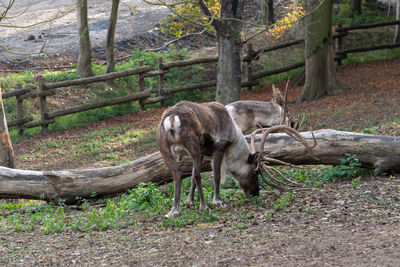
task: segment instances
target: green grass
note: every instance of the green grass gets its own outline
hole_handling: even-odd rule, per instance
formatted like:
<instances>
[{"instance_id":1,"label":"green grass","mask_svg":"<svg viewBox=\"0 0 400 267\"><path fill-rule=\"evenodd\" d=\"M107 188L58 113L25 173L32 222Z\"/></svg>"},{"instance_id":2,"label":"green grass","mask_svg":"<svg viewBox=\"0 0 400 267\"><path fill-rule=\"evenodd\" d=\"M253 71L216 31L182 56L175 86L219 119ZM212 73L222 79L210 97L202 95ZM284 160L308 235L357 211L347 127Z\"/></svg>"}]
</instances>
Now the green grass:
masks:
<instances>
[{"instance_id":1,"label":"green grass","mask_svg":"<svg viewBox=\"0 0 400 267\"><path fill-rule=\"evenodd\" d=\"M24 161L37 159L59 154L68 155L68 158L74 161L80 161L91 160L102 161L104 165L111 166L121 163L122 158L126 162L131 161L135 155L136 151L143 152L154 150L157 145L155 134L157 128L153 127L146 129L133 129L131 125L124 125L110 127L83 133L78 136L68 137L61 139L50 138L33 144L28 152L19 156L18 160Z\"/></svg>"},{"instance_id":2,"label":"green grass","mask_svg":"<svg viewBox=\"0 0 400 267\"><path fill-rule=\"evenodd\" d=\"M371 61L374 61L387 59L398 58L400 55L400 48L396 48L392 49L388 49L365 52L353 53L348 54L347 58L342 61L343 64L348 64L363 63Z\"/></svg>"},{"instance_id":3,"label":"green grass","mask_svg":"<svg viewBox=\"0 0 400 267\"><path fill-rule=\"evenodd\" d=\"M353 17L343 16L337 15L339 16L333 16L332 21L334 25L340 23L344 25L353 26L363 24L367 24L386 21L392 21L396 19L393 17L382 16L378 16L368 12L367 14L357 15Z\"/></svg>"},{"instance_id":4,"label":"green grass","mask_svg":"<svg viewBox=\"0 0 400 267\"><path fill-rule=\"evenodd\" d=\"M138 84L138 76L130 76L116 79L113 87L106 86L104 83L97 83L79 87L64 88L59 94L66 98L74 98L81 102L85 102L90 103L121 96L137 92ZM108 118L138 112L140 108L139 104L135 102L131 104L122 104L69 115L57 118L54 124L49 125L49 131L56 131L68 129L78 126L82 126ZM139 61L144 61L144 65L152 67L153 70L157 69L157 58L163 58L163 62L188 59L188 52L184 49L177 51L171 49L166 53L137 51L133 52L131 58L126 62L116 66L116 71L136 68ZM206 69L201 66L188 67L171 69L164 75L165 87L168 88L202 81ZM33 70L15 74L10 74L5 77L0 77L0 81L4 92L14 90L17 86L17 84L21 84L23 88L30 87L34 87L34 75ZM198 100L213 97L212 93L205 93L199 90L195 90L188 92L175 93L166 104L171 105L183 99L192 100ZM43 75L47 82L55 82L75 79L79 78L74 68L70 71L45 71ZM15 98L9 98L4 101L5 109L8 121L16 119L16 102ZM24 101L25 113L33 116L34 120L39 120L40 115L32 103L31 99ZM158 82L157 77L150 77L145 79L145 88L156 95L158 89ZM92 64L94 75L105 74L105 65ZM17 133L17 129L14 127L10 129L10 133L13 143L21 140ZM35 135L40 132L40 127L25 130L25 137ZM77 66L71 65L72 69Z\"/></svg>"},{"instance_id":5,"label":"green grass","mask_svg":"<svg viewBox=\"0 0 400 267\"><path fill-rule=\"evenodd\" d=\"M198 224L217 221L220 215L218 211L214 212L204 212L200 213L195 209L182 208L181 212L181 216L167 219L163 217L168 211L172 204L171 192L161 193L156 185L149 183L147 184L141 184L136 188L131 190L127 193L114 198L105 199L100 208L97 202L93 202L86 200L80 200L83 202L79 211L74 210L69 207L64 205L62 200L57 203L39 203L36 201L30 201L24 204L0 203L0 229L2 232L17 231L22 231L27 232L31 231L50 232L61 232L80 231L84 232L97 231L103 231L109 229L120 229L128 227L140 222L150 222L157 221L161 227L182 227L186 225ZM185 183L185 191L189 190L189 183Z\"/></svg>"}]
</instances>

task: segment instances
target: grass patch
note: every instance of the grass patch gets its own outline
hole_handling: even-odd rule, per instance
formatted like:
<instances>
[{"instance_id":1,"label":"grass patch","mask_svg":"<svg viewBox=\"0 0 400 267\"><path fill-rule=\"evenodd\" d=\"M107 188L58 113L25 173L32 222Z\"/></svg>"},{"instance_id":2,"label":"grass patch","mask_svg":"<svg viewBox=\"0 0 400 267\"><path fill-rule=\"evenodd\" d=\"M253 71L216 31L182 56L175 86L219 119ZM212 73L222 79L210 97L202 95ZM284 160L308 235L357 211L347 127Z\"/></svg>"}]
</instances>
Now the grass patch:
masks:
<instances>
[{"instance_id":1,"label":"grass patch","mask_svg":"<svg viewBox=\"0 0 400 267\"><path fill-rule=\"evenodd\" d=\"M61 154L68 155L70 159L85 161L88 157L97 161L103 161L108 167L120 163L122 158L132 158L139 152L144 152L155 149L157 145L155 134L157 127L153 127L146 129L134 129L129 125L119 125L83 133L78 136L60 139L50 138L43 141L32 144L30 151L19 156L19 160L32 160L45 157L43 151L46 151L46 157L50 157L53 155Z\"/></svg>"},{"instance_id":2,"label":"grass patch","mask_svg":"<svg viewBox=\"0 0 400 267\"><path fill-rule=\"evenodd\" d=\"M138 84L138 76L130 76L114 80L114 84L111 88L103 83L96 83L83 86L66 88L56 96L67 101L71 101L91 103L103 100L126 95L137 92ZM78 126L82 126L108 118L137 112L141 109L137 102L130 104L122 104L69 115L57 118L54 124L49 125L49 131L56 131L69 129ZM188 51L184 49L177 51L174 49L169 49L166 53L135 51L127 62L116 66L116 71L120 71L129 69L138 68L138 61L143 61L145 66L149 66L153 69L157 69L157 59L161 58L166 62L187 59L189 55ZM174 68L164 75L164 84L166 88L195 83L202 81L206 70L202 65L179 68ZM0 77L0 81L4 92L14 90L17 86L17 84L21 84L23 88L30 87L34 87L34 75L33 70L16 74L10 74L5 77ZM212 93L196 90L188 92L181 92L173 95L167 104L171 105L183 99L192 100L196 100L213 97ZM55 82L75 79L80 78L76 72L76 68L70 71L46 71L43 75L47 82ZM16 119L16 102L15 98L11 98L4 101L5 109L8 121ZM158 92L158 82L157 77L150 77L145 79L145 89L155 94ZM24 102L26 114L32 115L35 120L39 120L40 115L30 99ZM92 66L95 75L104 74L106 70L104 65L94 64ZM10 129L10 133L13 143L21 140L17 133L17 129L14 127ZM24 136L27 137L38 134L41 128L37 127L38 128L26 130ZM63 105L54 109L61 109L65 106ZM70 67L77 68L74 64ZM58 102L57 98L53 101Z\"/></svg>"},{"instance_id":3,"label":"grass patch","mask_svg":"<svg viewBox=\"0 0 400 267\"><path fill-rule=\"evenodd\" d=\"M371 51L367 52L351 53L346 56L348 57L341 62L344 64L348 64L363 63L371 61L374 61L388 59L398 58L400 54L400 48L393 48L395 49L390 49Z\"/></svg>"}]
</instances>

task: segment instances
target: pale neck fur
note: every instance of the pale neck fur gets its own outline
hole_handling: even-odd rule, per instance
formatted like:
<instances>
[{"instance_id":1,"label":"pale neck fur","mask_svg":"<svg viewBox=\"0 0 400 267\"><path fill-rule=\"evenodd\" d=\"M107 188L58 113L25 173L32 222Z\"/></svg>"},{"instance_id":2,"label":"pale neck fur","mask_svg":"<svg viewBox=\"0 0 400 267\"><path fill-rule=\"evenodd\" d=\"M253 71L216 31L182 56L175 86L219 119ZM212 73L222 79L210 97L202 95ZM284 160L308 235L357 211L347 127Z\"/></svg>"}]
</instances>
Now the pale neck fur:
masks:
<instances>
[{"instance_id":1,"label":"pale neck fur","mask_svg":"<svg viewBox=\"0 0 400 267\"><path fill-rule=\"evenodd\" d=\"M248 172L248 168L247 160L250 153L250 149L248 144L246 140L241 131L235 123L236 137L229 149L226 150L224 156L222 164L230 176L232 171L239 174L244 175Z\"/></svg>"}]
</instances>

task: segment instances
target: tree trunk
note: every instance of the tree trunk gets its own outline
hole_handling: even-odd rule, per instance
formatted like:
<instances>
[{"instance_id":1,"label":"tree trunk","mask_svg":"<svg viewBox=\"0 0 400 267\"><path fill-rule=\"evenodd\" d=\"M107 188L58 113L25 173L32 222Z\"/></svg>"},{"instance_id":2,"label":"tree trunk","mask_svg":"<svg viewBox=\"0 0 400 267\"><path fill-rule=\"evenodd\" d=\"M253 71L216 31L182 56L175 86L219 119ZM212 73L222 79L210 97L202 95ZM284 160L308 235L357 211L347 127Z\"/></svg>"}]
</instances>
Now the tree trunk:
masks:
<instances>
[{"instance_id":1,"label":"tree trunk","mask_svg":"<svg viewBox=\"0 0 400 267\"><path fill-rule=\"evenodd\" d=\"M163 161L159 152L157 152L120 166L95 169L83 170L47 171L41 171L19 170L0 167L0 198L16 198L39 199L50 201L62 198L69 204L76 202L76 197L87 198L91 198L94 191L97 197L110 196L125 192L141 183L145 183L150 182L158 184L163 184L172 181L172 176ZM192 169L191 161L185 156L180 165L184 177L190 176ZM202 171L207 171L212 170L208 161L203 163L202 167Z\"/></svg>"},{"instance_id":2,"label":"tree trunk","mask_svg":"<svg viewBox=\"0 0 400 267\"><path fill-rule=\"evenodd\" d=\"M8 129L2 98L2 94L1 85L0 88L0 166L6 166L4 167L14 168L14 154L9 134Z\"/></svg>"},{"instance_id":3,"label":"tree trunk","mask_svg":"<svg viewBox=\"0 0 400 267\"><path fill-rule=\"evenodd\" d=\"M351 1L350 10L350 17L352 17L356 15L360 15L361 13L361 7L362 1L360 0L353 0Z\"/></svg>"},{"instance_id":4,"label":"tree trunk","mask_svg":"<svg viewBox=\"0 0 400 267\"><path fill-rule=\"evenodd\" d=\"M305 43L306 69L306 75L305 84L298 102L308 101L312 101L327 95L332 95L338 93L340 86L336 77L336 72L334 62L334 58L332 32L332 0L324 0L318 7L317 9L313 10L319 2L317 1L307 5L307 11L314 10L308 15Z\"/></svg>"},{"instance_id":5,"label":"tree trunk","mask_svg":"<svg viewBox=\"0 0 400 267\"><path fill-rule=\"evenodd\" d=\"M218 39L218 48L219 54L218 63L217 84L216 97L216 101L225 105L240 99L241 91L241 44L236 43L234 40L220 36Z\"/></svg>"},{"instance_id":6,"label":"tree trunk","mask_svg":"<svg viewBox=\"0 0 400 267\"><path fill-rule=\"evenodd\" d=\"M91 66L92 54L92 49L89 32L88 21L88 9L87 0L77 0L77 14L78 22L79 44L79 49L78 66L77 71L80 75L84 77L88 77L93 75Z\"/></svg>"},{"instance_id":7,"label":"tree trunk","mask_svg":"<svg viewBox=\"0 0 400 267\"><path fill-rule=\"evenodd\" d=\"M241 87L241 53L242 45L241 34L242 22L241 22L244 5L244 0L225 0L221 2L221 20L217 26L218 44L218 54L219 52L217 76L216 101L225 105L240 99Z\"/></svg>"},{"instance_id":8,"label":"tree trunk","mask_svg":"<svg viewBox=\"0 0 400 267\"><path fill-rule=\"evenodd\" d=\"M118 15L118 9L120 0L112 0L112 6L110 18L108 27L106 43L106 53L107 69L107 73L114 72L115 62L114 48L115 32Z\"/></svg>"},{"instance_id":9,"label":"tree trunk","mask_svg":"<svg viewBox=\"0 0 400 267\"><path fill-rule=\"evenodd\" d=\"M395 27L395 34L393 42L396 43L400 42L400 25L397 24ZM400 0L397 0L396 5L396 20L400 20Z\"/></svg>"},{"instance_id":10,"label":"tree trunk","mask_svg":"<svg viewBox=\"0 0 400 267\"><path fill-rule=\"evenodd\" d=\"M90 170L42 171L34 171L18 170L0 167L0 197L9 198L22 198L52 200L63 199L70 203L76 202L76 197L90 198L95 191L97 197L107 196L125 192L141 183L151 182L161 184L172 181L171 175L162 161L161 154L157 152L124 165ZM393 137L372 135L329 130L314 131L317 142L317 146L313 149L313 153L319 160L312 159L303 145L284 134L271 134L268 138L264 148L270 152L267 156L285 161L295 165L314 164L326 164L333 165L340 164L339 158L345 157L344 153L355 154L363 167L374 168L376 174L384 172L400 172L400 137ZM191 175L191 162L186 155L180 164L185 177ZM211 170L209 162L206 158L201 168L202 172ZM310 132L303 132L302 136L310 143L314 142ZM260 138L259 135L256 139L256 145L259 145ZM248 143L251 138L247 136Z\"/></svg>"},{"instance_id":11,"label":"tree trunk","mask_svg":"<svg viewBox=\"0 0 400 267\"><path fill-rule=\"evenodd\" d=\"M274 13L273 0L261 0L260 3L262 15L262 21L263 25L270 25L274 23Z\"/></svg>"}]
</instances>

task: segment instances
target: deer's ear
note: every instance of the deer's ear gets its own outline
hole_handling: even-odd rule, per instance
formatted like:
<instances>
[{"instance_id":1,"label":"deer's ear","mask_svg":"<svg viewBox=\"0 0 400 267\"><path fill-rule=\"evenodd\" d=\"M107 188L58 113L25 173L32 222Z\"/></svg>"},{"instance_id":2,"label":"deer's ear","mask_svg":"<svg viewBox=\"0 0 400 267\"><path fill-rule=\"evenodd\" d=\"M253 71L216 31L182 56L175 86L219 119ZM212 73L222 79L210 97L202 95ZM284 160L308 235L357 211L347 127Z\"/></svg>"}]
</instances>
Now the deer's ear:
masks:
<instances>
[{"instance_id":1,"label":"deer's ear","mask_svg":"<svg viewBox=\"0 0 400 267\"><path fill-rule=\"evenodd\" d=\"M255 154L249 154L247 162L249 164L255 163L258 153L253 153Z\"/></svg>"}]
</instances>

